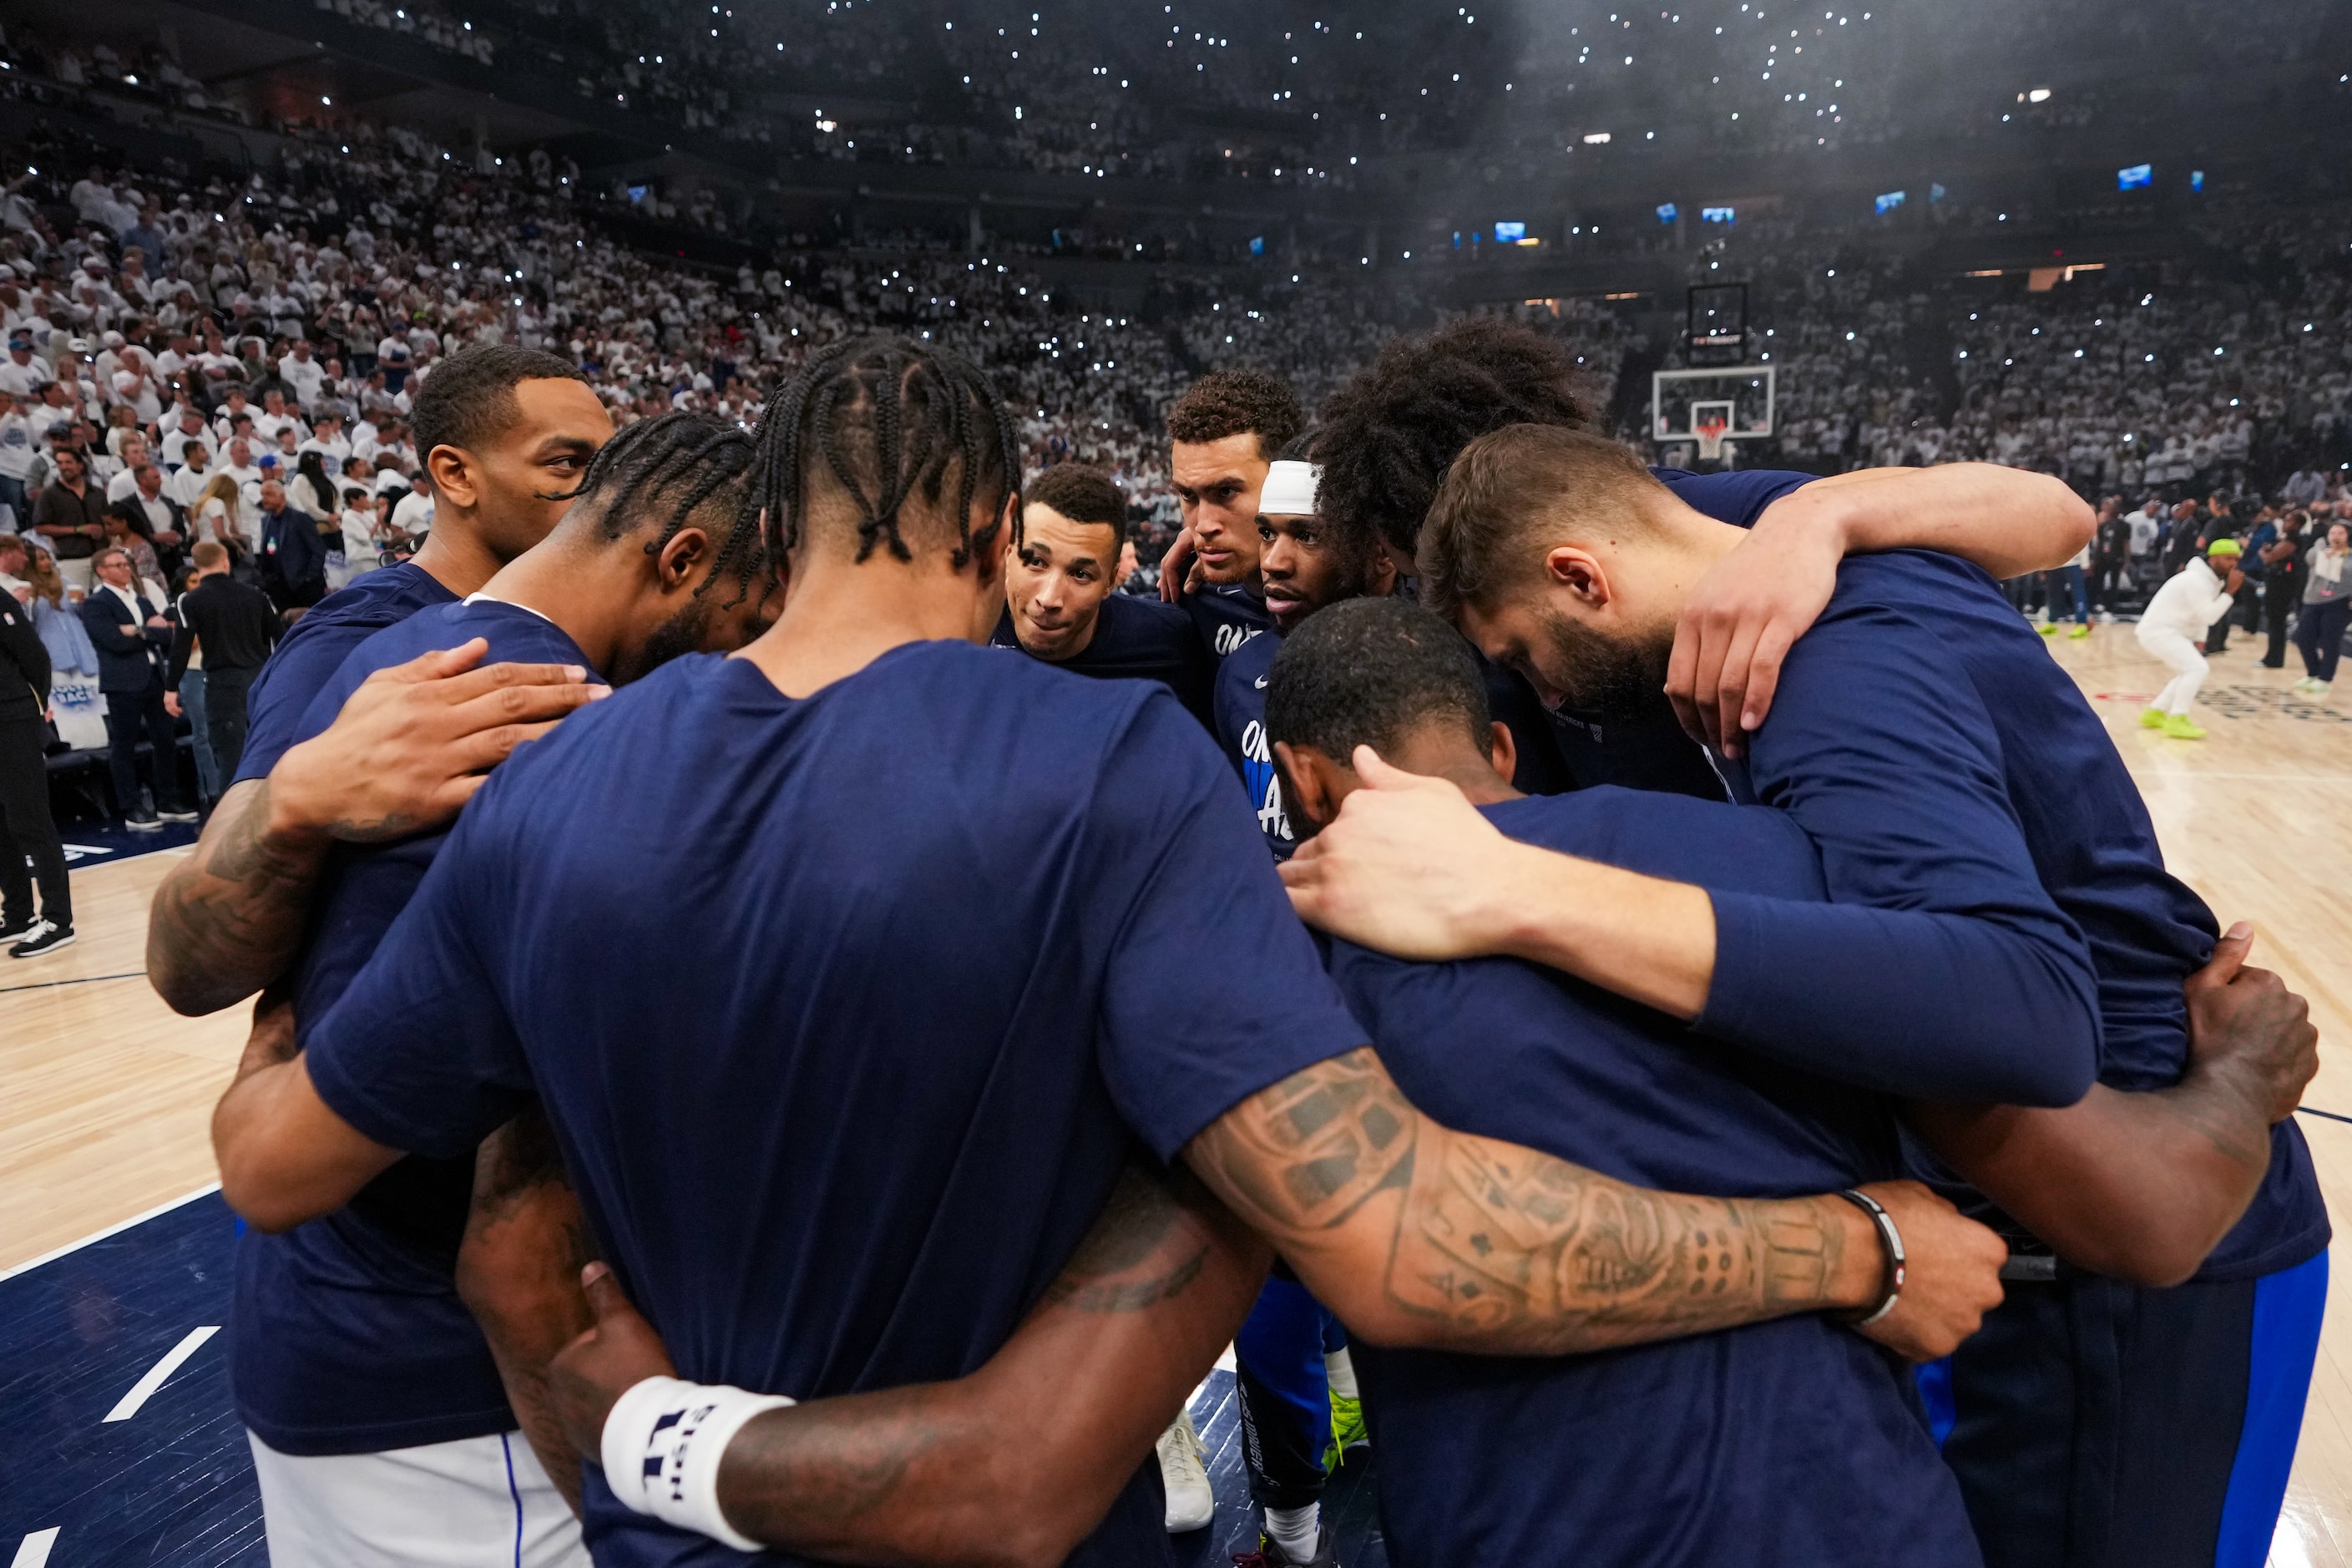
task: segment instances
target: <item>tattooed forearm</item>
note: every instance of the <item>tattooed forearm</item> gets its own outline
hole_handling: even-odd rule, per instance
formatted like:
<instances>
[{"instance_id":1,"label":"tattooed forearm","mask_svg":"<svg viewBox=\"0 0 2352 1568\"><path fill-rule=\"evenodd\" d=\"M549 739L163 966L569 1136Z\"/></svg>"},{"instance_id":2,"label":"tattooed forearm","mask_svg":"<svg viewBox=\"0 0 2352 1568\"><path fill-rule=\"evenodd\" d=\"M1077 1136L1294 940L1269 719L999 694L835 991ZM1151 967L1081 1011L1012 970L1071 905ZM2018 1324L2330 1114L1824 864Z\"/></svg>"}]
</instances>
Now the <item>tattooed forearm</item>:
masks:
<instances>
[{"instance_id":1,"label":"tattooed forearm","mask_svg":"<svg viewBox=\"0 0 2352 1568\"><path fill-rule=\"evenodd\" d=\"M1688 1197L1633 1188L1515 1145L1454 1135L1418 1163L1386 1281L1391 1300L1453 1331L1509 1337L1545 1350L1589 1349L1704 1330L1821 1306L1834 1277L1842 1237L1810 1205Z\"/></svg>"},{"instance_id":2,"label":"tattooed forearm","mask_svg":"<svg viewBox=\"0 0 2352 1568\"><path fill-rule=\"evenodd\" d=\"M1180 1294L1200 1273L1211 1249L1209 1237L1184 1224L1186 1212L1171 1187L1171 1173L1151 1172L1132 1164L1121 1175L1103 1212L1067 1265L1045 1292L1045 1303L1081 1312L1108 1313L1136 1311ZM1189 1182L1192 1179L1173 1173L1172 1179Z\"/></svg>"},{"instance_id":3,"label":"tattooed forearm","mask_svg":"<svg viewBox=\"0 0 2352 1568\"><path fill-rule=\"evenodd\" d=\"M158 889L151 914L147 955L151 983L168 1004L184 1015L199 1016L234 1004L277 978L289 963L304 931L311 894L330 845L325 835L294 837L273 832L269 782L265 779L236 786L225 797L194 851L170 872Z\"/></svg>"},{"instance_id":4,"label":"tattooed forearm","mask_svg":"<svg viewBox=\"0 0 2352 1568\"><path fill-rule=\"evenodd\" d=\"M1850 1223L1837 1199L1734 1200L1648 1192L1518 1145L1454 1133L1424 1119L1402 1095L1369 1048L1311 1068L1244 1103L1196 1141L1187 1156L1213 1187L1281 1249L1326 1300L1350 1302L1370 1338L1493 1353L1549 1353L1592 1350L1695 1332L1853 1302L1860 1287L1845 1264Z\"/></svg>"},{"instance_id":5,"label":"tattooed forearm","mask_svg":"<svg viewBox=\"0 0 2352 1568\"><path fill-rule=\"evenodd\" d=\"M1094 1527L1236 1330L1264 1282L1268 1252L1187 1173L1138 1162L1128 1168L1078 1251L1013 1337L977 1372L956 1382L817 1400L755 1418L727 1450L719 1482L730 1521L757 1539L829 1560L888 1563L1057 1563Z\"/></svg>"},{"instance_id":6,"label":"tattooed forearm","mask_svg":"<svg viewBox=\"0 0 2352 1568\"><path fill-rule=\"evenodd\" d=\"M809 1404L752 1420L730 1443L720 1465L719 1489L730 1521L759 1539L810 1551L857 1542L878 1511L903 1507L906 1479L941 1452L965 1446L966 1426L952 1385L927 1384Z\"/></svg>"}]
</instances>

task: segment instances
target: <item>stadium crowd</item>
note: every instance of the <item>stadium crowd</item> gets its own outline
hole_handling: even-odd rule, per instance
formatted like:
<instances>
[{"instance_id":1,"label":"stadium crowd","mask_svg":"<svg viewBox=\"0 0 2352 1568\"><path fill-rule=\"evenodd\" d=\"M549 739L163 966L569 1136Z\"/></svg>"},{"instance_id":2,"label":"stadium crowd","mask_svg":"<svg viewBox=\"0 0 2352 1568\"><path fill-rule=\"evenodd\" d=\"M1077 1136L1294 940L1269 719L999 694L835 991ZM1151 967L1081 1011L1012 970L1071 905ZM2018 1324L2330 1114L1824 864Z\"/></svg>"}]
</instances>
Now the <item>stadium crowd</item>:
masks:
<instances>
[{"instance_id":1,"label":"stadium crowd","mask_svg":"<svg viewBox=\"0 0 2352 1568\"><path fill-rule=\"evenodd\" d=\"M1074 458L1104 468L1129 495L1140 561L1127 585L1148 591L1179 512L1165 465L1164 413L1188 380L1214 364L1254 364L1283 375L1313 407L1391 336L1436 315L1403 268L1367 276L1304 261L1297 273L1162 272L1139 312L1059 295L1008 244L979 256L925 247L821 248L803 236L762 235L733 272L642 248L569 159L439 146L410 128L279 122L277 166L246 171L115 167L63 136L8 150L1 211L0 530L24 533L55 606L90 584L97 552L121 547L160 595L209 541L289 611L414 543L433 506L404 420L416 382L457 347L496 341L555 351L583 366L618 423L688 409L748 424L813 348L866 330L904 331L984 365L1017 412L1030 467ZM1691 280L1750 283L1750 355L1780 369L1776 437L1734 448L1733 462L1813 469L1982 459L2062 475L2086 497L2114 497L2114 560L2084 561L2094 609L2131 613L2223 520L2247 538L2301 515L2316 531L2341 504L2352 438L2352 282L2337 239L2342 216L2237 208L2199 220L2208 275L2088 274L2042 292L1931 276L1794 219L1766 216L1711 238L1691 260ZM1683 363L1609 302L1570 299L1509 308L1568 341L1622 435L1643 432L1648 368ZM159 60L18 37L13 57L42 69L0 84L45 102L62 87L140 79L202 110L202 89ZM1087 146L1155 146L1096 73ZM742 219L709 192L654 206L667 222L723 231ZM394 18L484 60L492 45L424 10ZM290 517L319 542L289 574L272 542ZM45 616L63 669L92 665L65 616ZM601 18L607 44L625 47L629 13ZM1069 63L1034 34L1025 51Z\"/></svg>"}]
</instances>

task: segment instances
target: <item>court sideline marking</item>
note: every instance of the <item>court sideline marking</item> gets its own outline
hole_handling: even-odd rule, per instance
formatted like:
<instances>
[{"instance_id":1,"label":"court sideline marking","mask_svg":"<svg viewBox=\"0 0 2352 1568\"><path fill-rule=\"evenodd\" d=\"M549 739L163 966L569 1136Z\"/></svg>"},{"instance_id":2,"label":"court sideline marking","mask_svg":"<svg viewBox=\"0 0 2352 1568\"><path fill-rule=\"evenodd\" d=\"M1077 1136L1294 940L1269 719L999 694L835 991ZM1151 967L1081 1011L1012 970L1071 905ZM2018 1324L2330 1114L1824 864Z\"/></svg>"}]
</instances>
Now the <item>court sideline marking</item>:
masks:
<instances>
[{"instance_id":1,"label":"court sideline marking","mask_svg":"<svg viewBox=\"0 0 2352 1568\"><path fill-rule=\"evenodd\" d=\"M124 1421L136 1415L142 1406L194 1352L220 1331L218 1324L193 1329L131 1387L102 1419L102 1424Z\"/></svg>"},{"instance_id":2,"label":"court sideline marking","mask_svg":"<svg viewBox=\"0 0 2352 1568\"><path fill-rule=\"evenodd\" d=\"M32 983L12 986L0 986L0 994L11 994L37 989L45 989L109 981L144 977L147 972L142 971Z\"/></svg>"},{"instance_id":3,"label":"court sideline marking","mask_svg":"<svg viewBox=\"0 0 2352 1568\"><path fill-rule=\"evenodd\" d=\"M87 1247L109 1238L219 1190L219 1184L215 1182L154 1206L122 1221L14 1267L0 1269L0 1282L28 1272Z\"/></svg>"},{"instance_id":4,"label":"court sideline marking","mask_svg":"<svg viewBox=\"0 0 2352 1568\"><path fill-rule=\"evenodd\" d=\"M52 1548L61 1531L61 1527L53 1527L29 1533L24 1537L12 1561L12 1568L45 1568Z\"/></svg>"}]
</instances>

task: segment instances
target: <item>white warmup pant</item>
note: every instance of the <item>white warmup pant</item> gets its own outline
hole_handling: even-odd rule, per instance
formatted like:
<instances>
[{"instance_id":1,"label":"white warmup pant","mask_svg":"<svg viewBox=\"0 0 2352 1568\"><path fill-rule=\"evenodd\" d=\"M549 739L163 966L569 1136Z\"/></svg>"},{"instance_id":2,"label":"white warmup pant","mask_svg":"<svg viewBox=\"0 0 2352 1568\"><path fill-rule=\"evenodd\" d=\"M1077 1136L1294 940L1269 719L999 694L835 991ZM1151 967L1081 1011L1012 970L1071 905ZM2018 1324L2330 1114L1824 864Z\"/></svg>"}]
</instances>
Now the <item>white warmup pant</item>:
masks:
<instances>
[{"instance_id":1,"label":"white warmup pant","mask_svg":"<svg viewBox=\"0 0 2352 1568\"><path fill-rule=\"evenodd\" d=\"M2173 673L2173 678L2155 697L2150 705L2168 714L2187 716L2207 678L2210 668L2206 658L2189 638L2175 631L2150 627L2144 622L2137 627L2137 639L2143 649L2164 663Z\"/></svg>"},{"instance_id":2,"label":"white warmup pant","mask_svg":"<svg viewBox=\"0 0 2352 1568\"><path fill-rule=\"evenodd\" d=\"M271 1568L590 1568L578 1524L521 1433L515 1432L370 1454L310 1457L283 1455L247 1433L260 1484Z\"/></svg>"}]
</instances>

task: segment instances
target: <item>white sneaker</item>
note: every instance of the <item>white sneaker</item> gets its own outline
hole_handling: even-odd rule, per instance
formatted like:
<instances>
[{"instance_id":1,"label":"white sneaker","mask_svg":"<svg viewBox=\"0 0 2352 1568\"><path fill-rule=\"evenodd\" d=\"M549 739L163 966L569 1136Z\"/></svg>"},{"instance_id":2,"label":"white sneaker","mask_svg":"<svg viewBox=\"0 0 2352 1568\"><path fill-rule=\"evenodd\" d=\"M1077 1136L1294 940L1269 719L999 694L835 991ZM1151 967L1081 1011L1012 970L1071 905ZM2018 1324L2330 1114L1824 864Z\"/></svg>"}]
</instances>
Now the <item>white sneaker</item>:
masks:
<instances>
[{"instance_id":1,"label":"white sneaker","mask_svg":"<svg viewBox=\"0 0 2352 1568\"><path fill-rule=\"evenodd\" d=\"M1187 1411L1181 1414L1158 1440L1157 1452L1166 1493L1166 1529L1171 1535L1202 1529L1213 1521L1215 1511L1215 1498L1204 1467L1201 1441Z\"/></svg>"}]
</instances>

